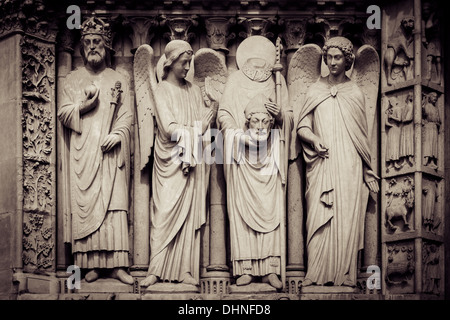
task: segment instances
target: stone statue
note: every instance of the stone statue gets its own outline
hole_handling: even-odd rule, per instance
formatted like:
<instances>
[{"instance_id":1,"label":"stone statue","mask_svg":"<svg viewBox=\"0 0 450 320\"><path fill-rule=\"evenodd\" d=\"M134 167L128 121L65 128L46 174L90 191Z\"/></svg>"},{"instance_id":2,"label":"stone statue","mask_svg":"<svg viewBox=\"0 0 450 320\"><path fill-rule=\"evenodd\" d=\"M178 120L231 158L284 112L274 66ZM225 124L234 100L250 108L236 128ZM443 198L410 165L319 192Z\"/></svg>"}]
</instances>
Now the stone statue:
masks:
<instances>
[{"instance_id":1,"label":"stone statue","mask_svg":"<svg viewBox=\"0 0 450 320\"><path fill-rule=\"evenodd\" d=\"M441 51L440 28L440 23L436 12L433 10L431 2L426 1L422 3L422 42L426 49L426 73L425 80L431 80L435 83L439 85L441 84L441 75L442 71L441 60ZM436 77L432 80L432 69L434 63L436 70Z\"/></svg>"},{"instance_id":2,"label":"stone statue","mask_svg":"<svg viewBox=\"0 0 450 320\"><path fill-rule=\"evenodd\" d=\"M132 112L130 108L128 82L124 76L110 68L111 36L108 24L95 17L91 17L81 25L81 54L86 66L69 73L66 78L58 112L58 118L67 130L70 130L70 150L69 159L62 165L70 165L70 179L72 249L76 265L89 270L84 279L89 282L95 281L100 275L100 268L112 269L112 276L127 284L133 284L133 278L125 271L129 264L129 251L127 214L129 206L130 152L130 135L132 120Z\"/></svg>"},{"instance_id":3,"label":"stone statue","mask_svg":"<svg viewBox=\"0 0 450 320\"><path fill-rule=\"evenodd\" d=\"M193 54L191 46L183 40L172 40L166 45L162 80L157 86L154 96L154 112L158 129L154 144L154 160L152 180L151 220L150 261L147 277L141 281L141 286L150 286L160 280L195 285L199 284L200 242L200 229L206 220L206 196L209 178L208 168L197 155L198 143L215 116L213 110L206 108L200 88L185 79L190 67Z\"/></svg>"},{"instance_id":4,"label":"stone statue","mask_svg":"<svg viewBox=\"0 0 450 320\"><path fill-rule=\"evenodd\" d=\"M362 46L354 57L352 43L344 37L335 37L328 40L323 48L323 59L330 72L328 76L321 77L310 86L305 97L297 126L297 133L302 142L304 157L306 164L306 190L307 218L306 225L307 237L306 242L308 258L307 272L302 286L316 285L356 286L358 252L363 246L363 230L369 190L377 193L379 188L376 174L372 171L370 140L371 133L368 124L373 122L376 112L372 104L378 92L379 60L375 49L368 45ZM352 80L345 74L351 67L355 59ZM316 55L321 53L316 49Z\"/></svg>"},{"instance_id":5,"label":"stone statue","mask_svg":"<svg viewBox=\"0 0 450 320\"><path fill-rule=\"evenodd\" d=\"M393 167L400 168L400 145L401 127L403 108L396 99L389 99L389 106L386 112L386 119L385 123L387 130L386 146L386 150L385 157L387 164L386 170L388 171Z\"/></svg>"},{"instance_id":6,"label":"stone statue","mask_svg":"<svg viewBox=\"0 0 450 320\"><path fill-rule=\"evenodd\" d=\"M288 95L284 78L280 77L279 88L276 94L276 82L272 72L276 59L276 48L269 40L262 36L251 36L240 44L236 56L239 69L230 75L220 101L217 119L219 128L225 134L225 159L224 170L227 187L227 206L230 224L231 257L234 276L237 276L236 285L241 286L250 284L258 278L278 289L283 287L280 277L283 271L284 248L283 234L284 230L286 173L287 163L287 149L292 123L292 113L287 110Z\"/></svg>"},{"instance_id":7,"label":"stone statue","mask_svg":"<svg viewBox=\"0 0 450 320\"><path fill-rule=\"evenodd\" d=\"M437 92L432 92L424 96L422 105L422 109L423 117L422 122L424 134L423 139L423 164L433 169L437 169L438 153L438 138L439 130L441 123L439 112L438 108L436 104L438 99Z\"/></svg>"},{"instance_id":8,"label":"stone statue","mask_svg":"<svg viewBox=\"0 0 450 320\"><path fill-rule=\"evenodd\" d=\"M430 181L427 183L423 183L422 194L422 211L423 223L424 229L430 232L435 233L441 222L439 211L437 204L438 195L437 194L437 181Z\"/></svg>"},{"instance_id":9,"label":"stone statue","mask_svg":"<svg viewBox=\"0 0 450 320\"><path fill-rule=\"evenodd\" d=\"M400 138L400 149L399 153L401 158L403 158L402 166L407 162L411 165L413 165L414 151L414 126L413 122L414 116L414 97L413 93L409 93L405 100L405 104L402 111L402 122Z\"/></svg>"},{"instance_id":10,"label":"stone statue","mask_svg":"<svg viewBox=\"0 0 450 320\"><path fill-rule=\"evenodd\" d=\"M407 68L411 69L414 58L414 48L413 43L414 37L413 33L414 29L414 17L404 17L401 21L400 25L388 40L387 47L385 54L386 76L387 84L392 85L397 73L393 68L398 67L401 71L405 81L412 78L407 71Z\"/></svg>"},{"instance_id":11,"label":"stone statue","mask_svg":"<svg viewBox=\"0 0 450 320\"><path fill-rule=\"evenodd\" d=\"M424 270L423 274L424 274L423 288L424 292L436 294L440 295L440 281L441 277L440 272L440 257L439 250L438 246L434 244L424 245Z\"/></svg>"}]
</instances>

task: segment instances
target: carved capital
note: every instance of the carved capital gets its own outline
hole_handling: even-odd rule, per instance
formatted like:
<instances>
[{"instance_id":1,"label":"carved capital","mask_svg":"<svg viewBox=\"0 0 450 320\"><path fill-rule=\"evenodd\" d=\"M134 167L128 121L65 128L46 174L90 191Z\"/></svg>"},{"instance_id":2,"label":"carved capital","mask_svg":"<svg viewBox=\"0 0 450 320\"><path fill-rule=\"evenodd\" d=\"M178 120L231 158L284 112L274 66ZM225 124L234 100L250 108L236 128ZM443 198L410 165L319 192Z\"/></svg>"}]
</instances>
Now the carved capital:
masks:
<instances>
[{"instance_id":1,"label":"carved capital","mask_svg":"<svg viewBox=\"0 0 450 320\"><path fill-rule=\"evenodd\" d=\"M175 40L183 40L189 42L195 37L195 32L189 32L191 27L195 27L198 25L197 16L187 17L181 17L167 18L166 16L162 16L161 25L169 27L170 32L164 33L164 37L168 38L170 41Z\"/></svg>"},{"instance_id":2,"label":"carved capital","mask_svg":"<svg viewBox=\"0 0 450 320\"><path fill-rule=\"evenodd\" d=\"M276 18L238 18L238 24L242 25L246 30L239 33L239 37L245 38L256 35L260 35L269 38L273 38L274 34L271 32L269 32L270 27L276 24Z\"/></svg>"},{"instance_id":3,"label":"carved capital","mask_svg":"<svg viewBox=\"0 0 450 320\"><path fill-rule=\"evenodd\" d=\"M134 50L143 44L149 44L153 38L154 34L151 30L159 24L155 18L137 17L132 17L130 18L126 18L123 23L124 26L129 26L132 31L130 36L132 41L133 46Z\"/></svg>"},{"instance_id":4,"label":"carved capital","mask_svg":"<svg viewBox=\"0 0 450 320\"><path fill-rule=\"evenodd\" d=\"M306 31L306 20L300 19L286 19L281 21L285 28L285 30L283 33L283 37L286 44L285 52L295 51L301 47L304 43Z\"/></svg>"},{"instance_id":5,"label":"carved capital","mask_svg":"<svg viewBox=\"0 0 450 320\"><path fill-rule=\"evenodd\" d=\"M205 20L206 32L206 37L207 43L210 48L228 53L229 51L227 47L229 40L234 39L236 35L232 31L230 34L230 29L231 25L235 24L236 20L233 18L230 19L218 17L210 18Z\"/></svg>"}]
</instances>

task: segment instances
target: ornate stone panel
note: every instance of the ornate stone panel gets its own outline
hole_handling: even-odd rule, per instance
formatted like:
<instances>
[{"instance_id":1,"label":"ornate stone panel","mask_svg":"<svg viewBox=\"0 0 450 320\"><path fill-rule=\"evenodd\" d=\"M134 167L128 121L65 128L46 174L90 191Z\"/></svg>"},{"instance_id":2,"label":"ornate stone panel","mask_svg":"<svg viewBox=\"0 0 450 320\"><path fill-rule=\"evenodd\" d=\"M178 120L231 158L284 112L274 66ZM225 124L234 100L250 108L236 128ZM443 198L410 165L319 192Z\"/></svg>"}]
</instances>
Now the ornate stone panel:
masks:
<instances>
[{"instance_id":1,"label":"ornate stone panel","mask_svg":"<svg viewBox=\"0 0 450 320\"><path fill-rule=\"evenodd\" d=\"M23 167L23 262L25 271L30 271L51 269L54 265L55 229L54 230L56 204L55 152L54 98L55 82L55 56L54 45L43 42L36 38L25 35L20 43L22 56L22 88L23 92L22 109L23 153L24 162Z\"/></svg>"}]
</instances>

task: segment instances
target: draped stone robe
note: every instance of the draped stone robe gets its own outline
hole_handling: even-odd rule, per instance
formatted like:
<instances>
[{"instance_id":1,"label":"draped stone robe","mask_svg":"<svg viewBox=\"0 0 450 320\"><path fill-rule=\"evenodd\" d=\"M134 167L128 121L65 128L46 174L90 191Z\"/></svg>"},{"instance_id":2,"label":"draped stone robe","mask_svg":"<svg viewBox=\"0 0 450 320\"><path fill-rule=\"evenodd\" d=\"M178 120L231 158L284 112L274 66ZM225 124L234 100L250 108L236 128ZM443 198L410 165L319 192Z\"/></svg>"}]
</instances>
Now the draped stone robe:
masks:
<instances>
[{"instance_id":1,"label":"draped stone robe","mask_svg":"<svg viewBox=\"0 0 450 320\"><path fill-rule=\"evenodd\" d=\"M200 229L206 220L206 196L209 179L209 168L201 158L196 155L202 154L201 119L203 115L207 111L199 87L187 81L185 85L179 87L163 80L158 86L155 94L156 102L156 111L157 133L154 146L154 161L152 181L151 222L151 255L148 273L157 276L162 280L175 281L182 281L185 274L189 273L199 282L200 244ZM185 175L182 169L189 167L189 174Z\"/></svg>"},{"instance_id":2,"label":"draped stone robe","mask_svg":"<svg viewBox=\"0 0 450 320\"><path fill-rule=\"evenodd\" d=\"M253 161L256 157L254 150L247 148L239 148L240 137L246 129L244 111L249 101L261 93L275 101L275 82L272 76L264 81L252 81L240 70L230 75L220 103L217 122L225 138L224 154L225 158L224 171L227 188L227 207L230 224L231 256L234 275L250 274L256 276L262 276L272 273L281 274L281 266L282 242L280 224L286 209L285 194L287 159L287 150L292 122L292 112L285 112L283 126L276 126L277 132L273 132L269 138L267 158L257 162ZM283 78L282 95L282 110L287 111L287 89Z\"/></svg>"},{"instance_id":3,"label":"draped stone robe","mask_svg":"<svg viewBox=\"0 0 450 320\"><path fill-rule=\"evenodd\" d=\"M70 182L70 211L72 224L71 231L75 264L82 268L102 268L125 267L129 265L128 250L129 252L127 214L129 205L130 151L130 136L132 117L129 100L129 93L128 81L124 76L109 67L98 73L91 72L83 67L68 74L66 78L58 112L59 119L64 126L66 130L70 130L70 141L65 142L71 145L68 159L63 159L63 166L69 166L70 177L66 177ZM95 108L81 116L79 108L85 97L84 88L93 83L99 89L98 104ZM112 124L108 122L110 118L111 108L111 88L115 87L116 81L121 81L122 87L121 102L117 105ZM110 129L112 134L117 134L121 142L108 152L103 153L101 146Z\"/></svg>"},{"instance_id":4,"label":"draped stone robe","mask_svg":"<svg viewBox=\"0 0 450 320\"><path fill-rule=\"evenodd\" d=\"M317 284L321 285L331 282L335 285L341 285L346 281L356 286L357 268L357 253L363 246L363 231L367 201L368 189L363 179L363 171L370 168L370 151L368 143L367 122L365 112L364 95L355 83L347 78L345 82L337 85L332 89L326 78L321 78L311 86L306 96L305 103L300 115L297 130L303 127L310 128L323 142L329 149L329 158L320 158L309 143L302 143L306 165L306 186L307 218L306 224L308 264L306 278Z\"/></svg>"}]
</instances>

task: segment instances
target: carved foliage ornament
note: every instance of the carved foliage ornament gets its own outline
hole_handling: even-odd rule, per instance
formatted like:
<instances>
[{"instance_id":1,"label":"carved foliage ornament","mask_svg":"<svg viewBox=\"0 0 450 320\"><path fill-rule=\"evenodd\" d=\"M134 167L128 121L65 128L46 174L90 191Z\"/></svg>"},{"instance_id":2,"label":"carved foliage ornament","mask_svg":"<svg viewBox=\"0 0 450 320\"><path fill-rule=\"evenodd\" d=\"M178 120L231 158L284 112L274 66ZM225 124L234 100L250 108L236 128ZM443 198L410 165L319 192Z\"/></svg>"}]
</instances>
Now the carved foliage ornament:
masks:
<instances>
[{"instance_id":1,"label":"carved foliage ornament","mask_svg":"<svg viewBox=\"0 0 450 320\"><path fill-rule=\"evenodd\" d=\"M55 175L51 157L53 150L55 131L53 112L54 106L55 74L55 57L54 46L24 35L21 40L22 66L22 88L23 92L22 113L23 155L24 159L23 168L23 204L24 214L23 237L23 263L33 269L48 268L52 266L53 256L52 250L54 246L52 238L51 217L55 202L54 189L54 183Z\"/></svg>"},{"instance_id":2,"label":"carved foliage ornament","mask_svg":"<svg viewBox=\"0 0 450 320\"><path fill-rule=\"evenodd\" d=\"M45 214L39 213L30 213L25 215L23 227L23 261L25 265L31 265L39 269L45 269L51 267L53 262L52 251L54 244L52 237L53 233L52 228L46 224L47 218L46 220Z\"/></svg>"},{"instance_id":3,"label":"carved foliage ornament","mask_svg":"<svg viewBox=\"0 0 450 320\"><path fill-rule=\"evenodd\" d=\"M18 1L20 0L12 0L10 1L0 1L0 35L7 34L13 32L22 31L33 36L50 41L55 41L57 27L56 29L55 21L48 21L45 15L47 14L45 4L44 6L44 1L36 0Z\"/></svg>"}]
</instances>

